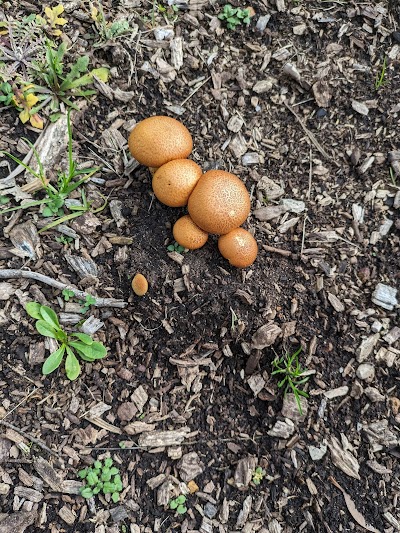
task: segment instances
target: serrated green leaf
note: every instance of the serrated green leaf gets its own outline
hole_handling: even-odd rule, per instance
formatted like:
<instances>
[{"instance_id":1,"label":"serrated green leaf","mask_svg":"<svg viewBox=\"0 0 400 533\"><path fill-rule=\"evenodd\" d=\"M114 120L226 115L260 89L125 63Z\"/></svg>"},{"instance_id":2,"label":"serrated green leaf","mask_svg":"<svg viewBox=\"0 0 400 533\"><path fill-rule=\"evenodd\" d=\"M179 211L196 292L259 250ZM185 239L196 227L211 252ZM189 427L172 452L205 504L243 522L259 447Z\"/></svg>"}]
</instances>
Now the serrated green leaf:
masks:
<instances>
[{"instance_id":1,"label":"serrated green leaf","mask_svg":"<svg viewBox=\"0 0 400 533\"><path fill-rule=\"evenodd\" d=\"M62 361L65 351L65 347L63 344L61 347L54 352L47 358L42 367L42 371L43 375L47 375L51 373L59 367Z\"/></svg>"},{"instance_id":2,"label":"serrated green leaf","mask_svg":"<svg viewBox=\"0 0 400 533\"><path fill-rule=\"evenodd\" d=\"M107 468L109 468L113 465L113 461L112 458L108 457L109 458L106 458L104 462L104 466Z\"/></svg>"},{"instance_id":3,"label":"serrated green leaf","mask_svg":"<svg viewBox=\"0 0 400 533\"><path fill-rule=\"evenodd\" d=\"M120 496L118 492L113 492L111 497L113 502L115 503L119 502L120 498Z\"/></svg>"},{"instance_id":4,"label":"serrated green leaf","mask_svg":"<svg viewBox=\"0 0 400 533\"><path fill-rule=\"evenodd\" d=\"M83 469L78 472L78 477L81 477L79 478L84 479L87 475L88 471L87 469Z\"/></svg>"},{"instance_id":5,"label":"serrated green leaf","mask_svg":"<svg viewBox=\"0 0 400 533\"><path fill-rule=\"evenodd\" d=\"M102 468L102 464L101 461L95 461L94 463L94 467L97 469L101 469Z\"/></svg>"},{"instance_id":6,"label":"serrated green leaf","mask_svg":"<svg viewBox=\"0 0 400 533\"><path fill-rule=\"evenodd\" d=\"M25 305L25 309L28 314L29 315L34 318L39 320L42 318L40 312L41 304L40 304L36 302L29 302Z\"/></svg>"}]
</instances>

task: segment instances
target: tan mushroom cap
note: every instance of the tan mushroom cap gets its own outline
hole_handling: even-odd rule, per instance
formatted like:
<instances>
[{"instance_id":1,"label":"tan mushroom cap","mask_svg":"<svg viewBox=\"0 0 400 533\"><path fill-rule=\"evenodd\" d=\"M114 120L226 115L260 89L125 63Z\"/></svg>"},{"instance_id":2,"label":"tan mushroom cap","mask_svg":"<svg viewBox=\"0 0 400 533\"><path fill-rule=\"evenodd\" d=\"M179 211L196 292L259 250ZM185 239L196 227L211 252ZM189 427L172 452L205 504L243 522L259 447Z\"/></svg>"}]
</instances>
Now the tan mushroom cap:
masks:
<instances>
[{"instance_id":1,"label":"tan mushroom cap","mask_svg":"<svg viewBox=\"0 0 400 533\"><path fill-rule=\"evenodd\" d=\"M148 289L148 282L144 275L140 274L142 273L137 273L132 280L132 288L136 295L140 296L144 296L147 293Z\"/></svg>"},{"instance_id":2,"label":"tan mushroom cap","mask_svg":"<svg viewBox=\"0 0 400 533\"><path fill-rule=\"evenodd\" d=\"M153 116L143 120L136 125L130 134L128 141L129 150L134 158L140 163L149 167L159 167L168 162L175 159L183 159L188 157L191 152L193 147L193 143L191 135L187 128L181 123L175 119L167 116Z\"/></svg>"},{"instance_id":3,"label":"tan mushroom cap","mask_svg":"<svg viewBox=\"0 0 400 533\"><path fill-rule=\"evenodd\" d=\"M193 250L200 248L207 242L208 238L208 234L196 225L192 220L189 215L185 215L176 221L173 227L173 235L176 242L180 245L188 249Z\"/></svg>"},{"instance_id":4,"label":"tan mushroom cap","mask_svg":"<svg viewBox=\"0 0 400 533\"><path fill-rule=\"evenodd\" d=\"M245 268L254 263L258 253L258 246L256 241L252 235L246 230L242 228L237 228L220 237L218 241L218 247L222 256L229 261L231 265L240 268Z\"/></svg>"},{"instance_id":5,"label":"tan mushroom cap","mask_svg":"<svg viewBox=\"0 0 400 533\"><path fill-rule=\"evenodd\" d=\"M202 170L198 164L189 159L178 159L170 161L157 169L153 176L152 183L153 190L158 200L164 204L171 207L179 207L186 206L190 195L202 175Z\"/></svg>"},{"instance_id":6,"label":"tan mushroom cap","mask_svg":"<svg viewBox=\"0 0 400 533\"><path fill-rule=\"evenodd\" d=\"M188 210L191 217L195 224L208 233L217 234L225 234L238 227L246 220L250 212L250 196L244 184L237 176L222 170L212 170L207 172L201 177L189 198L188 205Z\"/></svg>"}]
</instances>

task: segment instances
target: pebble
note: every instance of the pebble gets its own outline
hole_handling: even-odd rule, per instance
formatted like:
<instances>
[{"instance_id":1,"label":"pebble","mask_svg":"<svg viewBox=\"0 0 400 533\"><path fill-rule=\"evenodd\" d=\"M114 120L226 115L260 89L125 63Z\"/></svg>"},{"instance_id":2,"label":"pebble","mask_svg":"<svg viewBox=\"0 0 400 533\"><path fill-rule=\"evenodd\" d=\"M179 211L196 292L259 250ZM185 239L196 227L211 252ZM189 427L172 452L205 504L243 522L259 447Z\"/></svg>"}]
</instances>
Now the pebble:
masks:
<instances>
[{"instance_id":1,"label":"pebble","mask_svg":"<svg viewBox=\"0 0 400 533\"><path fill-rule=\"evenodd\" d=\"M320 118L324 118L327 114L327 110L323 108L320 108L316 113L316 117L320 119Z\"/></svg>"},{"instance_id":2,"label":"pebble","mask_svg":"<svg viewBox=\"0 0 400 533\"><path fill-rule=\"evenodd\" d=\"M269 21L271 17L271 15L265 15L260 17L259 18L257 22L256 27L256 28L259 32L263 33L264 32Z\"/></svg>"},{"instance_id":3,"label":"pebble","mask_svg":"<svg viewBox=\"0 0 400 533\"><path fill-rule=\"evenodd\" d=\"M368 107L364 103L353 100L352 103L352 108L358 113L362 115L367 116L369 112L369 111Z\"/></svg>"},{"instance_id":4,"label":"pebble","mask_svg":"<svg viewBox=\"0 0 400 533\"><path fill-rule=\"evenodd\" d=\"M206 503L206 504L204 507L204 513L207 518L213 519L216 515L218 511L217 507L210 503Z\"/></svg>"},{"instance_id":5,"label":"pebble","mask_svg":"<svg viewBox=\"0 0 400 533\"><path fill-rule=\"evenodd\" d=\"M377 320L376 320L372 323L371 327L371 331L374 333L378 333L382 330L383 326L383 324Z\"/></svg>"},{"instance_id":6,"label":"pebble","mask_svg":"<svg viewBox=\"0 0 400 533\"><path fill-rule=\"evenodd\" d=\"M284 198L281 202L283 206L284 206L286 210L295 213L300 213L304 211L306 207L305 202L297 200Z\"/></svg>"},{"instance_id":7,"label":"pebble","mask_svg":"<svg viewBox=\"0 0 400 533\"><path fill-rule=\"evenodd\" d=\"M364 363L360 364L356 371L356 374L359 379L366 381L370 381L374 378L375 374L375 368L373 364L369 363Z\"/></svg>"},{"instance_id":8,"label":"pebble","mask_svg":"<svg viewBox=\"0 0 400 533\"><path fill-rule=\"evenodd\" d=\"M392 311L398 303L396 296L397 292L395 288L382 283L378 283L372 295L372 299L373 303L385 309Z\"/></svg>"},{"instance_id":9,"label":"pebble","mask_svg":"<svg viewBox=\"0 0 400 533\"><path fill-rule=\"evenodd\" d=\"M308 447L310 456L313 461L317 461L322 459L326 453L327 451L327 445L322 443L319 447L311 446Z\"/></svg>"}]
</instances>

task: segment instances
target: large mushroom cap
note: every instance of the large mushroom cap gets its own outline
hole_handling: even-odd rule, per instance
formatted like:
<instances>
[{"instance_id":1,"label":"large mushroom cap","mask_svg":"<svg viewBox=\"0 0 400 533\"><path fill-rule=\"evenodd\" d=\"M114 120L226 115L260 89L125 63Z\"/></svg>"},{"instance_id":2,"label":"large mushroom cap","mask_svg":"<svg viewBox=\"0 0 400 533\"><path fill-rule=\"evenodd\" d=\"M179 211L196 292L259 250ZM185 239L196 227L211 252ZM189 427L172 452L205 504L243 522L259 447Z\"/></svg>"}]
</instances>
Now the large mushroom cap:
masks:
<instances>
[{"instance_id":1,"label":"large mushroom cap","mask_svg":"<svg viewBox=\"0 0 400 533\"><path fill-rule=\"evenodd\" d=\"M134 158L140 163L149 167L160 167L171 160L187 158L191 152L193 147L193 143L191 135L187 128L177 120L167 116L153 116L143 120L136 125L130 134L128 141L129 149Z\"/></svg>"},{"instance_id":2,"label":"large mushroom cap","mask_svg":"<svg viewBox=\"0 0 400 533\"><path fill-rule=\"evenodd\" d=\"M210 170L201 177L189 198L188 205L188 210L192 219L200 228L209 233L216 234L225 234L238 227L245 221L250 212L250 199L249 194L244 184L237 176L222 170Z\"/></svg>"}]
</instances>

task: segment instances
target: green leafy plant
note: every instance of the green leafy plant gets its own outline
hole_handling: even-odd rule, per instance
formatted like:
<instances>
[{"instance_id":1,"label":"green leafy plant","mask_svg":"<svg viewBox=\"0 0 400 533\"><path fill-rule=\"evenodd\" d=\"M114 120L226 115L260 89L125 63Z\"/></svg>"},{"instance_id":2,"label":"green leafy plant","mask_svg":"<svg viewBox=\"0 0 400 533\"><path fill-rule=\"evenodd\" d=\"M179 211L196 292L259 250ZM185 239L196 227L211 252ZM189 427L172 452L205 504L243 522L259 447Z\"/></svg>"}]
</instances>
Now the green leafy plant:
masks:
<instances>
[{"instance_id":1,"label":"green leafy plant","mask_svg":"<svg viewBox=\"0 0 400 533\"><path fill-rule=\"evenodd\" d=\"M74 239L71 237L66 235L62 235L55 238L56 242L61 243L59 244L67 245L67 246L72 243Z\"/></svg>"},{"instance_id":2,"label":"green leafy plant","mask_svg":"<svg viewBox=\"0 0 400 533\"><path fill-rule=\"evenodd\" d=\"M38 110L48 105L51 113L50 118L51 121L56 121L60 115L60 105L62 103L71 108L79 109L72 100L74 97L86 97L97 93L95 89L83 89L84 86L93 85L95 76L105 83L108 79L108 68L100 68L94 69L88 72L89 60L89 55L80 56L73 64L66 73L64 62L67 50L67 46L63 41L57 49L53 49L53 43L47 41L45 46L46 52L44 61L40 62L32 62L32 66L35 72L35 77L44 85L36 84L33 87L34 92L39 95L40 105L36 108Z\"/></svg>"},{"instance_id":3,"label":"green leafy plant","mask_svg":"<svg viewBox=\"0 0 400 533\"><path fill-rule=\"evenodd\" d=\"M94 462L93 466L84 469L78 472L78 476L85 482L85 486L80 489L81 496L87 499L91 498L100 492L105 495L110 494L113 502L116 503L120 500L120 493L123 488L121 477L118 468L114 467L112 458L107 458L103 462L98 460Z\"/></svg>"},{"instance_id":4,"label":"green leafy plant","mask_svg":"<svg viewBox=\"0 0 400 533\"><path fill-rule=\"evenodd\" d=\"M259 485L263 479L266 474L266 471L261 467L257 467L253 473L252 477L252 481L255 485Z\"/></svg>"},{"instance_id":5,"label":"green leafy plant","mask_svg":"<svg viewBox=\"0 0 400 533\"><path fill-rule=\"evenodd\" d=\"M69 289L63 289L62 291L62 295L65 301L67 302L72 298L75 296L75 292Z\"/></svg>"},{"instance_id":6,"label":"green leafy plant","mask_svg":"<svg viewBox=\"0 0 400 533\"><path fill-rule=\"evenodd\" d=\"M186 497L183 495L179 495L179 496L175 498L170 500L169 505L170 510L175 510L178 514L182 515L186 513L187 512L187 508L185 505L186 501Z\"/></svg>"},{"instance_id":7,"label":"green leafy plant","mask_svg":"<svg viewBox=\"0 0 400 533\"><path fill-rule=\"evenodd\" d=\"M59 16L64 12L64 8L62 4L60 4L52 8L47 6L44 9L44 17L37 15L35 17L35 22L42 27L48 34L52 36L59 37L62 35L62 30L57 26L64 26L68 21L64 18Z\"/></svg>"},{"instance_id":8,"label":"green leafy plant","mask_svg":"<svg viewBox=\"0 0 400 533\"><path fill-rule=\"evenodd\" d=\"M229 30L235 30L238 25L245 24L250 24L250 10L246 9L236 8L229 4L226 4L223 8L222 12L218 16L219 20L225 21L226 25Z\"/></svg>"},{"instance_id":9,"label":"green leafy plant","mask_svg":"<svg viewBox=\"0 0 400 533\"><path fill-rule=\"evenodd\" d=\"M385 57L380 71L377 75L375 81L375 90L379 90L386 82L385 76L386 78L387 62L386 57Z\"/></svg>"},{"instance_id":10,"label":"green leafy plant","mask_svg":"<svg viewBox=\"0 0 400 533\"><path fill-rule=\"evenodd\" d=\"M107 350L101 342L94 341L89 335L77 332L68 333L61 327L56 312L49 307L42 305L36 302L28 302L25 307L26 311L29 315L37 320L36 325L36 330L43 336L55 339L59 343L59 348L50 354L42 366L42 374L47 375L55 371L61 364L66 353L67 356L65 362L65 369L68 379L75 380L79 375L81 371L80 363L77 358L76 354L84 361L92 362L98 359L104 358L107 354Z\"/></svg>"},{"instance_id":11,"label":"green leafy plant","mask_svg":"<svg viewBox=\"0 0 400 533\"><path fill-rule=\"evenodd\" d=\"M178 13L179 9L177 5L173 4L169 6L165 6L161 3L157 3L158 12L163 15L167 23L175 23L178 18Z\"/></svg>"},{"instance_id":12,"label":"green leafy plant","mask_svg":"<svg viewBox=\"0 0 400 533\"><path fill-rule=\"evenodd\" d=\"M14 93L11 85L7 82L4 82L0 84L0 103L6 106L10 105L12 102L14 97Z\"/></svg>"},{"instance_id":13,"label":"green leafy plant","mask_svg":"<svg viewBox=\"0 0 400 533\"><path fill-rule=\"evenodd\" d=\"M81 309L80 310L81 313L84 314L89 310L91 306L96 304L96 299L92 296L89 294L85 297L87 298L83 301L82 299L80 302L82 305Z\"/></svg>"},{"instance_id":14,"label":"green leafy plant","mask_svg":"<svg viewBox=\"0 0 400 533\"><path fill-rule=\"evenodd\" d=\"M70 113L68 112L67 120L68 140L68 170L58 172L57 183L54 185L47 180L44 168L39 156L34 146L28 139L24 139L32 150L36 159L38 167L37 171L25 163L15 156L7 152L0 152L0 154L5 155L18 164L23 166L26 170L42 183L46 196L41 200L35 200L31 202L26 202L16 207L8 208L2 211L0 209L0 214L15 210L28 208L41 205L43 206L42 215L45 217L57 216L62 218L58 218L40 230L42 232L63 222L80 216L91 208L91 207L82 188L81 193L82 202L77 205L72 205L67 209L72 212L66 215L64 210L65 202L69 195L87 181L99 168L86 168L80 169L74 159L72 151L72 130L70 118ZM105 204L93 212L98 212L102 210L106 204Z\"/></svg>"},{"instance_id":15,"label":"green leafy plant","mask_svg":"<svg viewBox=\"0 0 400 533\"><path fill-rule=\"evenodd\" d=\"M43 40L40 35L35 34L35 28L28 23L22 21L9 20L1 22L0 33L0 80L5 81L9 81L17 75L21 75L26 79L28 75L28 71L32 66L34 60L38 60L42 56Z\"/></svg>"},{"instance_id":16,"label":"green leafy plant","mask_svg":"<svg viewBox=\"0 0 400 533\"><path fill-rule=\"evenodd\" d=\"M301 368L299 361L299 355L302 349L301 346L297 351L290 355L286 354L280 358L276 358L273 362L273 367L274 369L271 375L276 375L283 376L281 380L277 383L279 388L284 388L284 392L285 396L289 391L293 391L300 414L302 414L300 399L301 396L308 398L308 394L299 388L299 386L303 385L308 381L309 377L303 375L305 370Z\"/></svg>"},{"instance_id":17,"label":"green leafy plant","mask_svg":"<svg viewBox=\"0 0 400 533\"><path fill-rule=\"evenodd\" d=\"M113 21L108 21L105 15L101 0L96 1L98 2L89 2L90 10L90 14L99 38L99 42L94 44L94 46L98 46L105 42L113 40L127 33L130 29L130 25L127 19L117 19Z\"/></svg>"},{"instance_id":18,"label":"green leafy plant","mask_svg":"<svg viewBox=\"0 0 400 533\"><path fill-rule=\"evenodd\" d=\"M174 244L167 246L167 250L170 252L175 252L182 253L186 250L185 249L184 247L180 245L175 241Z\"/></svg>"}]
</instances>

